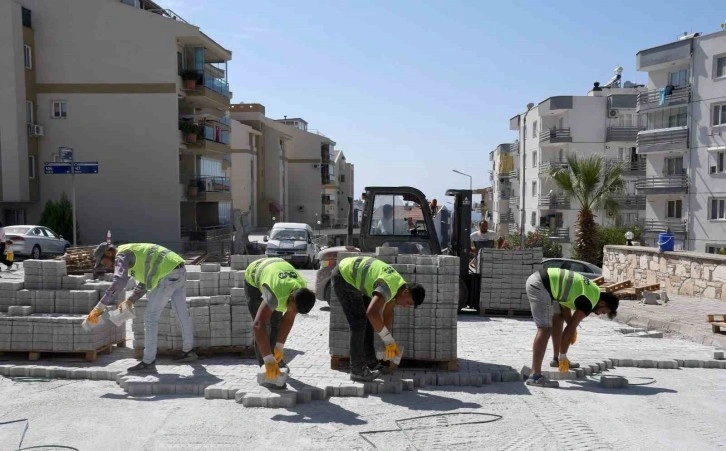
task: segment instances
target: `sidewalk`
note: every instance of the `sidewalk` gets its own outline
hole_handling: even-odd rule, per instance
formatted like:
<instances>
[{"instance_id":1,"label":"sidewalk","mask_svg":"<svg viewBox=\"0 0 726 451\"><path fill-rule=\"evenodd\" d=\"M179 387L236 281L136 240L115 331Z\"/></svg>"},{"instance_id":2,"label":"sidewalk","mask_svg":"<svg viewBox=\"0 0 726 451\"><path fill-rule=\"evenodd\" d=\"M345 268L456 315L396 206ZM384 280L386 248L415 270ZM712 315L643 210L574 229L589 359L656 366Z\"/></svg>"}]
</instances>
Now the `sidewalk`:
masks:
<instances>
[{"instance_id":1,"label":"sidewalk","mask_svg":"<svg viewBox=\"0 0 726 451\"><path fill-rule=\"evenodd\" d=\"M706 322L706 314L726 314L726 301L721 300L669 294L669 300L666 304L656 305L646 305L638 301L622 300L618 311L617 321L634 326L643 327L673 334L698 343L722 347L726 347L726 335L713 333L710 324Z\"/></svg>"}]
</instances>

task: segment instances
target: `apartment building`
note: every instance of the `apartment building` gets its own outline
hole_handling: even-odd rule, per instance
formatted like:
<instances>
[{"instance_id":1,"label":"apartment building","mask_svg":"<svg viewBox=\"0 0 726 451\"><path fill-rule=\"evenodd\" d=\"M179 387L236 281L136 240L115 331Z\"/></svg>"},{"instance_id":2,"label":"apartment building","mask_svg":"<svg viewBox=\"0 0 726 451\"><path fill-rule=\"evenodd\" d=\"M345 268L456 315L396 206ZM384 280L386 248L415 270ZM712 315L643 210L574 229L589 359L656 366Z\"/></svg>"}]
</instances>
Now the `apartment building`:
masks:
<instances>
[{"instance_id":1,"label":"apartment building","mask_svg":"<svg viewBox=\"0 0 726 451\"><path fill-rule=\"evenodd\" d=\"M0 145L2 164L2 214L6 223L36 223L46 201L71 192L71 175L45 174L44 163L58 161L60 148L71 148L75 162L98 162L98 174L75 175L77 211L81 243L101 242L110 228L115 240L157 242L180 250L183 232L189 235L184 239L205 238L206 230L230 222L231 199L224 169L229 162L229 120L225 115L231 95L226 80L226 64L232 54L181 17L151 1L143 0L12 0L0 2Z\"/></svg>"},{"instance_id":2,"label":"apartment building","mask_svg":"<svg viewBox=\"0 0 726 451\"><path fill-rule=\"evenodd\" d=\"M645 213L645 197L636 191L636 180L645 174L644 157L635 152L638 129L636 117L636 103L638 92L645 88L628 82L621 86L621 68L616 68L616 74L610 82L602 87L597 82L586 96L556 96L548 98L536 105L530 104L527 111L510 119L510 129L518 133L518 160L510 174L508 184L505 175L509 166L499 165L502 169L492 175L502 186L511 187L512 176L519 177L519 205L514 218L517 225L522 221L518 217L524 210L524 223L525 233L536 230L547 231L553 238L562 241L567 248L574 237L578 208L574 200L568 200L550 177L553 168L567 168L567 155L574 154L580 156L601 155L609 166L622 161L628 190L619 197L619 211L597 212L597 219L600 224L629 226L639 224ZM500 211L507 211L500 203Z\"/></svg>"},{"instance_id":3,"label":"apartment building","mask_svg":"<svg viewBox=\"0 0 726 451\"><path fill-rule=\"evenodd\" d=\"M498 236L503 237L511 233L516 233L518 229L519 195L518 176L519 154L519 141L511 143L500 144L488 155L492 168L489 173L489 178L492 184L491 189L491 195L492 199L487 207L490 218L490 229L496 232Z\"/></svg>"},{"instance_id":4,"label":"apartment building","mask_svg":"<svg viewBox=\"0 0 726 451\"><path fill-rule=\"evenodd\" d=\"M646 175L637 181L637 192L646 196L645 240L648 245L655 245L659 233L669 230L676 236L676 248L700 252L721 253L726 252L726 166L726 30L704 35L697 33L683 36L674 42L639 51L636 57L637 70L647 73L647 90L637 96L637 113L643 130L637 135L637 154L647 157Z\"/></svg>"},{"instance_id":5,"label":"apartment building","mask_svg":"<svg viewBox=\"0 0 726 451\"><path fill-rule=\"evenodd\" d=\"M323 214L328 216L323 217L331 227L341 227L347 224L349 208L348 197L354 197L354 164L348 163L344 153L340 150L336 150L334 158L335 170L335 180L331 184L324 187L324 195L323 199L324 209Z\"/></svg>"},{"instance_id":6,"label":"apartment building","mask_svg":"<svg viewBox=\"0 0 726 451\"><path fill-rule=\"evenodd\" d=\"M258 150L261 146L262 133L236 120L231 120L232 131L231 142L231 158L230 181L232 197L234 225L238 225L240 216L244 217L246 227L251 227L257 224L257 202L258 180L257 176Z\"/></svg>"}]
</instances>

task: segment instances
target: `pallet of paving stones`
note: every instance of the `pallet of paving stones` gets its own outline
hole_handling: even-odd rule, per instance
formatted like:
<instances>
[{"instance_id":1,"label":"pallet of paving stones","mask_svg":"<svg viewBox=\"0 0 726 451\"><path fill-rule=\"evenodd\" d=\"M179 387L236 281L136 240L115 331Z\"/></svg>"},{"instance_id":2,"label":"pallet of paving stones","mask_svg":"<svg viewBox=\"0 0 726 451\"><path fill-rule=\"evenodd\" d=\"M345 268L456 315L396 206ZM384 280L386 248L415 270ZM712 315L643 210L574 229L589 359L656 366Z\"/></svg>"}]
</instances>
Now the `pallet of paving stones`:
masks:
<instances>
[{"instance_id":1,"label":"pallet of paving stones","mask_svg":"<svg viewBox=\"0 0 726 451\"><path fill-rule=\"evenodd\" d=\"M215 356L233 354L237 357L246 358L255 358L254 346L221 346L201 348L195 346L194 351L198 356L203 357ZM157 349L157 356L165 356L170 357L179 355L181 351L178 349ZM134 348L134 358L139 359L143 358L144 347Z\"/></svg>"},{"instance_id":2,"label":"pallet of paving stones","mask_svg":"<svg viewBox=\"0 0 726 451\"><path fill-rule=\"evenodd\" d=\"M413 370L450 371L459 371L458 360L441 360L421 359L409 358L403 357L398 365L391 363L389 367L392 369ZM331 369L335 370L348 371L350 367L350 360L348 356L339 356L331 355Z\"/></svg>"},{"instance_id":3,"label":"pallet of paving stones","mask_svg":"<svg viewBox=\"0 0 726 451\"><path fill-rule=\"evenodd\" d=\"M436 361L445 362L457 362L457 315L459 291L459 257L451 256L399 255L397 248L379 247L375 254L340 253L338 259L359 255L373 256L392 265L407 282L415 282L421 284L426 290L425 302L416 308L395 307L393 321L392 333L407 358L423 363ZM329 345L330 355L343 358L349 357L349 337L350 329L341 305L333 291L330 302ZM379 336L374 334L374 345L377 353L383 352L384 346Z\"/></svg>"},{"instance_id":4,"label":"pallet of paving stones","mask_svg":"<svg viewBox=\"0 0 726 451\"><path fill-rule=\"evenodd\" d=\"M522 310L518 309L485 309L482 311L480 311L481 316L501 317L514 318L531 318L532 316L531 309Z\"/></svg>"},{"instance_id":5,"label":"pallet of paving stones","mask_svg":"<svg viewBox=\"0 0 726 451\"><path fill-rule=\"evenodd\" d=\"M32 361L37 361L42 358L75 359L82 359L88 362L95 362L100 354L111 354L115 347L126 347L126 339L117 343L111 343L89 351L58 351L46 349L20 350L4 350L0 351L0 356L16 356L23 357L27 356L27 360Z\"/></svg>"},{"instance_id":6,"label":"pallet of paving stones","mask_svg":"<svg viewBox=\"0 0 726 451\"><path fill-rule=\"evenodd\" d=\"M194 347L199 350L207 350L211 353L239 353L252 346L253 338L252 326L253 320L249 312L246 294L244 288L244 270L235 270L223 271L219 263L203 263L200 272L187 271L186 292L186 307L193 323ZM173 309L173 305L170 301L165 306L159 321L157 339L158 349L177 352L182 350L182 339L181 326ZM135 316L132 321L132 330L134 334L134 349L143 349L145 332L144 318L149 300L144 296L135 303ZM252 256L235 256L244 257L241 262L237 258L237 264L246 267Z\"/></svg>"},{"instance_id":7,"label":"pallet of paving stones","mask_svg":"<svg viewBox=\"0 0 726 451\"><path fill-rule=\"evenodd\" d=\"M517 250L505 250L484 248L479 250L479 271L481 275L479 314L486 317L491 312L500 317L505 310L508 316L518 316L520 312L529 312L530 306L525 289L527 279L535 272L541 270L542 254L542 248L536 248Z\"/></svg>"}]
</instances>

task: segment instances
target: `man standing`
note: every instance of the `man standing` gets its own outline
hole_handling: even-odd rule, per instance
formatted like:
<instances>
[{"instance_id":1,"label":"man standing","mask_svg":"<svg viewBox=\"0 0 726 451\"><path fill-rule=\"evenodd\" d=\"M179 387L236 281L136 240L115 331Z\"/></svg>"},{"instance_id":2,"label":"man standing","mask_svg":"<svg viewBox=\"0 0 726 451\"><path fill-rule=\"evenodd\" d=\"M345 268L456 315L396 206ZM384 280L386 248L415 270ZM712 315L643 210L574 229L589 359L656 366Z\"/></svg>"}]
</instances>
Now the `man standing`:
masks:
<instances>
[{"instance_id":1,"label":"man standing","mask_svg":"<svg viewBox=\"0 0 726 451\"><path fill-rule=\"evenodd\" d=\"M582 275L572 271L555 268L547 269L543 268L530 276L526 283L526 291L537 330L533 345L532 375L526 381L527 385L546 387L559 387L558 382L549 380L541 374L541 367L548 341L553 329L553 315L559 315L563 309L569 310L571 317L555 346L559 350L558 361L559 371L564 372L569 371L570 365L566 353L574 341L577 327L584 318L592 313L599 315L607 314L610 319L616 317L619 299L611 293L601 292L599 287Z\"/></svg>"},{"instance_id":2,"label":"man standing","mask_svg":"<svg viewBox=\"0 0 726 451\"><path fill-rule=\"evenodd\" d=\"M248 299L248 308L254 321L253 328L255 339L255 352L259 366L265 365L266 379L273 380L280 375L280 367L285 367L284 356L284 345L298 313L308 314L316 302L315 294L307 288L304 278L290 263L280 258L264 258L250 263L245 273L245 289ZM271 331L268 336L267 327L269 322Z\"/></svg>"},{"instance_id":3,"label":"man standing","mask_svg":"<svg viewBox=\"0 0 726 451\"><path fill-rule=\"evenodd\" d=\"M472 245L476 250L482 247L493 247L496 240L496 234L493 232L488 230L488 223L485 219L479 222L479 230L471 233L470 237Z\"/></svg>"},{"instance_id":4,"label":"man standing","mask_svg":"<svg viewBox=\"0 0 726 451\"><path fill-rule=\"evenodd\" d=\"M193 329L186 303L186 271L183 258L174 252L159 245L144 243L125 244L117 247L105 242L97 246L94 252L96 267L115 268L111 287L106 292L98 304L92 310L87 317L88 323L95 324L106 307L114 303L119 294L125 294L125 288L130 277L138 281L131 296L121 304L134 303L148 291L148 304L144 319L144 354L140 363L128 369L129 372L156 372L155 362L157 350L158 324L167 302L171 301L182 328L183 346L181 355L173 360L179 362L190 362L199 358L193 351Z\"/></svg>"},{"instance_id":5,"label":"man standing","mask_svg":"<svg viewBox=\"0 0 726 451\"><path fill-rule=\"evenodd\" d=\"M384 342L386 359L390 360L402 354L390 331L393 324L393 313L395 305L417 308L425 299L425 289L419 284L407 283L393 267L372 257L350 257L342 259L332 271L332 286L343 309L350 327L350 377L352 381L367 382L380 377L381 373L376 367L378 363L375 353L373 331L375 330Z\"/></svg>"}]
</instances>

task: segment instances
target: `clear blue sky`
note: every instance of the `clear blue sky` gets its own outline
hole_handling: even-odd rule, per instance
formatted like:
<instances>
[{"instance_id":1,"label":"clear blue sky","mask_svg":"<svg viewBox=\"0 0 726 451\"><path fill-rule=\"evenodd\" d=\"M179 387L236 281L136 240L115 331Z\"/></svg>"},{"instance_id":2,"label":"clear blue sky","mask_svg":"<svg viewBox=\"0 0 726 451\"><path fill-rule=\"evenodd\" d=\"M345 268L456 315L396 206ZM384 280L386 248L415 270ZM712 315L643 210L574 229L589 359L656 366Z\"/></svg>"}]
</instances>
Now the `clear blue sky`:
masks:
<instances>
[{"instance_id":1,"label":"clear blue sky","mask_svg":"<svg viewBox=\"0 0 726 451\"><path fill-rule=\"evenodd\" d=\"M581 0L553 1L510 1L504 2L439 0L263 1L217 0L209 3L196 0L159 0L162 6L173 10L234 53L229 66L229 79L235 102L257 102L265 105L268 117L301 117L332 139L355 166L356 198L366 185L412 185L441 203L447 188L468 188L469 178L451 172L453 168L472 175L474 187L490 186L488 153L500 143L513 141L517 136L508 128L508 119L526 108L527 102L539 102L552 95L585 95L595 81L608 82L616 65L624 66L623 80L645 83L646 75L635 71L635 54L639 50L673 41L684 32L715 33L726 16L723 0L663 1L650 0L585 2Z\"/></svg>"}]
</instances>

